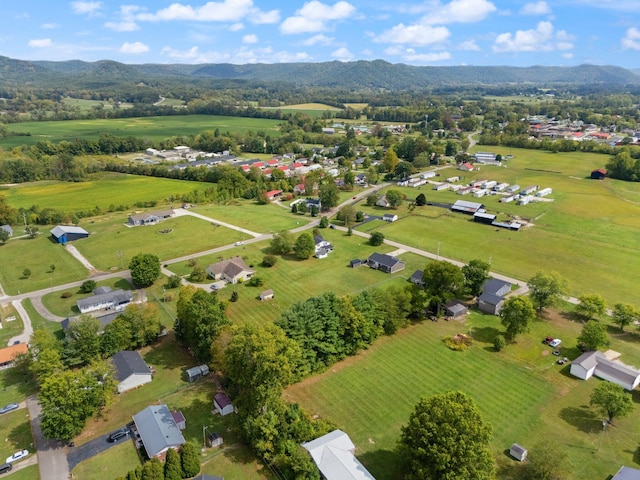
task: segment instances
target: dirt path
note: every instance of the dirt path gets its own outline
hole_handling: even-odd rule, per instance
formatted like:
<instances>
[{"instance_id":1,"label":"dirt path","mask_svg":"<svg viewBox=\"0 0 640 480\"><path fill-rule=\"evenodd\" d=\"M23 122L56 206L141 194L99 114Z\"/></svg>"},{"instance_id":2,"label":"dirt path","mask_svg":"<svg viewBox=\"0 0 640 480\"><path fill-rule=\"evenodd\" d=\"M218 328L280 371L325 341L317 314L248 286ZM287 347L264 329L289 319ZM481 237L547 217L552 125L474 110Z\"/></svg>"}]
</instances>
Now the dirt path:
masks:
<instances>
[{"instance_id":1,"label":"dirt path","mask_svg":"<svg viewBox=\"0 0 640 480\"><path fill-rule=\"evenodd\" d=\"M68 252L75 258L82 263L92 276L93 275L99 272L73 245L68 244L64 246Z\"/></svg>"}]
</instances>

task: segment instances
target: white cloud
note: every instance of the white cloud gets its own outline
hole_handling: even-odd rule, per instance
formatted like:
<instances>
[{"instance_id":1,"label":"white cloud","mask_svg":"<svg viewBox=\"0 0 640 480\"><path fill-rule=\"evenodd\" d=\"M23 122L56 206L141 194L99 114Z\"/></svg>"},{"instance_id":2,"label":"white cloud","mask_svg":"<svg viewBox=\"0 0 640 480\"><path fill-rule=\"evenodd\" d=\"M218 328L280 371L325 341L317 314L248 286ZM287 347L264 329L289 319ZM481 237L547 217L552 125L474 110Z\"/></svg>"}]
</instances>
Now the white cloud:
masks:
<instances>
[{"instance_id":1,"label":"white cloud","mask_svg":"<svg viewBox=\"0 0 640 480\"><path fill-rule=\"evenodd\" d=\"M41 27L43 29L55 29L60 28L60 25L55 23L44 23L46 24L42 24Z\"/></svg>"},{"instance_id":2,"label":"white cloud","mask_svg":"<svg viewBox=\"0 0 640 480\"><path fill-rule=\"evenodd\" d=\"M243 29L244 29L244 24L240 22L239 23L235 23L233 24L229 27L229 31L236 32L234 31L239 31Z\"/></svg>"},{"instance_id":3,"label":"white cloud","mask_svg":"<svg viewBox=\"0 0 640 480\"><path fill-rule=\"evenodd\" d=\"M589 5L600 8L621 11L637 12L638 6L637 0L577 0L576 3L585 5Z\"/></svg>"},{"instance_id":4,"label":"white cloud","mask_svg":"<svg viewBox=\"0 0 640 480\"><path fill-rule=\"evenodd\" d=\"M197 46L185 51L177 50L170 47L163 47L161 54L173 60L185 61L185 63L232 63L236 64L259 63L279 63L308 61L310 58L308 54L304 52L291 53L284 51L280 51L274 52L271 47L267 47L255 49L249 49L243 46L239 49L226 51L217 51L201 52Z\"/></svg>"},{"instance_id":5,"label":"white cloud","mask_svg":"<svg viewBox=\"0 0 640 480\"><path fill-rule=\"evenodd\" d=\"M42 39L33 39L28 41L28 45L31 47L38 48L45 48L53 46L53 41L49 38L46 38Z\"/></svg>"},{"instance_id":6,"label":"white cloud","mask_svg":"<svg viewBox=\"0 0 640 480\"><path fill-rule=\"evenodd\" d=\"M308 46L319 45L328 46L334 44L334 37L328 37L322 34L317 34L304 41L303 45Z\"/></svg>"},{"instance_id":7,"label":"white cloud","mask_svg":"<svg viewBox=\"0 0 640 480\"><path fill-rule=\"evenodd\" d=\"M71 3L71 7L72 11L76 14L94 16L102 7L102 2L96 1L75 1Z\"/></svg>"},{"instance_id":8,"label":"white cloud","mask_svg":"<svg viewBox=\"0 0 640 480\"><path fill-rule=\"evenodd\" d=\"M629 28L626 32L625 36L622 40L622 45L624 49L635 50L640 51L640 30L634 27L633 28Z\"/></svg>"},{"instance_id":9,"label":"white cloud","mask_svg":"<svg viewBox=\"0 0 640 480\"><path fill-rule=\"evenodd\" d=\"M546 1L542 0L532 3L528 3L524 5L520 11L521 15L545 15L551 13L551 9Z\"/></svg>"},{"instance_id":10,"label":"white cloud","mask_svg":"<svg viewBox=\"0 0 640 480\"><path fill-rule=\"evenodd\" d=\"M355 57L354 56L346 47L343 47L336 50L331 53L331 57L335 58L338 60L343 61L347 61L351 60Z\"/></svg>"},{"instance_id":11,"label":"white cloud","mask_svg":"<svg viewBox=\"0 0 640 480\"><path fill-rule=\"evenodd\" d=\"M461 43L458 47L459 50L474 51L480 51L480 47L476 44L475 40L471 40Z\"/></svg>"},{"instance_id":12,"label":"white cloud","mask_svg":"<svg viewBox=\"0 0 640 480\"><path fill-rule=\"evenodd\" d=\"M311 2L305 3L301 9L297 10L294 16L286 18L280 26L280 31L285 34L307 33L328 30L327 23L343 20L352 17L356 11L356 7L345 1L340 1L331 6L320 2L316 0L312 0Z\"/></svg>"},{"instance_id":13,"label":"white cloud","mask_svg":"<svg viewBox=\"0 0 640 480\"><path fill-rule=\"evenodd\" d=\"M524 30L518 30L513 34L509 32L498 35L495 40L493 47L493 52L513 52L536 51L568 50L573 48L572 37L563 30L554 33L554 26L548 21L538 22L536 29Z\"/></svg>"},{"instance_id":14,"label":"white cloud","mask_svg":"<svg viewBox=\"0 0 640 480\"><path fill-rule=\"evenodd\" d=\"M258 38L257 35L253 34L249 34L242 37L242 42L246 44L253 44L258 42Z\"/></svg>"},{"instance_id":15,"label":"white cloud","mask_svg":"<svg viewBox=\"0 0 640 480\"><path fill-rule=\"evenodd\" d=\"M399 24L381 34L373 39L375 42L380 43L406 44L413 45L428 45L442 42L450 36L450 32L447 28L442 26L434 27L423 25L412 25L406 26L403 24Z\"/></svg>"},{"instance_id":16,"label":"white cloud","mask_svg":"<svg viewBox=\"0 0 640 480\"><path fill-rule=\"evenodd\" d=\"M421 54L416 52L412 49L407 49L403 55L403 59L408 62L412 62L430 63L448 60L452 58L450 52L441 52L427 53Z\"/></svg>"},{"instance_id":17,"label":"white cloud","mask_svg":"<svg viewBox=\"0 0 640 480\"><path fill-rule=\"evenodd\" d=\"M474 23L482 20L488 15L498 9L493 3L486 0L454 0L447 4L441 4L429 5L429 9L424 17L418 23L425 25L463 23Z\"/></svg>"},{"instance_id":18,"label":"white cloud","mask_svg":"<svg viewBox=\"0 0 640 480\"><path fill-rule=\"evenodd\" d=\"M135 20L135 15L139 12L140 8L136 6L132 5L124 5L120 7L120 11L119 13L121 18L120 21L111 21L105 23L105 27L111 30L122 32L127 32L139 30L139 26L137 24Z\"/></svg>"},{"instance_id":19,"label":"white cloud","mask_svg":"<svg viewBox=\"0 0 640 480\"><path fill-rule=\"evenodd\" d=\"M120 53L131 54L138 54L145 53L149 51L149 47L143 43L139 42L130 43L126 42L120 47L119 51Z\"/></svg>"},{"instance_id":20,"label":"white cloud","mask_svg":"<svg viewBox=\"0 0 640 480\"><path fill-rule=\"evenodd\" d=\"M563 53L562 56L563 58L567 59L571 59L575 56L574 55L573 53Z\"/></svg>"},{"instance_id":21,"label":"white cloud","mask_svg":"<svg viewBox=\"0 0 640 480\"><path fill-rule=\"evenodd\" d=\"M165 47L161 50L161 54L173 59L178 59L182 60L186 59L193 60L198 58L200 54L198 47L195 46L188 50L180 50L174 49L170 47Z\"/></svg>"},{"instance_id":22,"label":"white cloud","mask_svg":"<svg viewBox=\"0 0 640 480\"><path fill-rule=\"evenodd\" d=\"M276 23L280 18L279 10L274 10L267 12L263 12L253 5L253 0L224 0L221 2L208 2L201 6L197 7L179 3L174 3L165 8L159 10L155 13L139 13L136 18L140 21L147 21L151 22L162 21L190 21L213 22L236 22L242 19L245 19L253 23L261 24L268 23Z\"/></svg>"}]
</instances>

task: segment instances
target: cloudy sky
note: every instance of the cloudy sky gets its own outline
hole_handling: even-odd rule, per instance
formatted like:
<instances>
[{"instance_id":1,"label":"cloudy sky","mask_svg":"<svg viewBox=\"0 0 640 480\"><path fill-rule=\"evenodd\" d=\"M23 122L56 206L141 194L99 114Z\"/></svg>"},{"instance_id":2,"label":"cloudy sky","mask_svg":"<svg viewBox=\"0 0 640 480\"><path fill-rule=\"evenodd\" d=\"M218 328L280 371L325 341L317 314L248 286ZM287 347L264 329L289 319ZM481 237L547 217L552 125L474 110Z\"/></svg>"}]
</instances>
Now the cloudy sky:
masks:
<instances>
[{"instance_id":1,"label":"cloudy sky","mask_svg":"<svg viewBox=\"0 0 640 480\"><path fill-rule=\"evenodd\" d=\"M185 0L176 2L161 0L99 0L60 2L49 0L3 0L3 24L0 30L0 55L26 60L114 60L126 63L261 63L343 61L384 59L390 62L418 65L576 65L584 63L617 65L629 68L640 68L640 0L541 0L537 1L471 0L309 0L221 0L217 1Z\"/></svg>"}]
</instances>

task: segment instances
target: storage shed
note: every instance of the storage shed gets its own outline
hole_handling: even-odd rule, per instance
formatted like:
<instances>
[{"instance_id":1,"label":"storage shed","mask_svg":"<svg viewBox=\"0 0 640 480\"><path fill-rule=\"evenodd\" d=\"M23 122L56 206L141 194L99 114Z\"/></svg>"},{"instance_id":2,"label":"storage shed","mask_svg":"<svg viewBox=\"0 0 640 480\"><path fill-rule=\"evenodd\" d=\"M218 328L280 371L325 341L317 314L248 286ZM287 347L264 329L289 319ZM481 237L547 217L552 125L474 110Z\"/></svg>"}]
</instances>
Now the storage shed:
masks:
<instances>
[{"instance_id":1,"label":"storage shed","mask_svg":"<svg viewBox=\"0 0 640 480\"><path fill-rule=\"evenodd\" d=\"M214 406L215 408L221 416L225 416L229 414L234 413L234 407L229 397L223 392L218 392L214 397Z\"/></svg>"},{"instance_id":2,"label":"storage shed","mask_svg":"<svg viewBox=\"0 0 640 480\"><path fill-rule=\"evenodd\" d=\"M511 456L522 462L526 460L528 452L525 448L516 443L515 443L511 445L510 450L509 452Z\"/></svg>"},{"instance_id":3,"label":"storage shed","mask_svg":"<svg viewBox=\"0 0 640 480\"><path fill-rule=\"evenodd\" d=\"M264 301L273 299L274 297L274 292L271 288L260 293L260 301Z\"/></svg>"},{"instance_id":4,"label":"storage shed","mask_svg":"<svg viewBox=\"0 0 640 480\"><path fill-rule=\"evenodd\" d=\"M195 381L204 376L208 375L209 371L209 367L205 364L188 369L186 372L187 380L191 382Z\"/></svg>"}]
</instances>

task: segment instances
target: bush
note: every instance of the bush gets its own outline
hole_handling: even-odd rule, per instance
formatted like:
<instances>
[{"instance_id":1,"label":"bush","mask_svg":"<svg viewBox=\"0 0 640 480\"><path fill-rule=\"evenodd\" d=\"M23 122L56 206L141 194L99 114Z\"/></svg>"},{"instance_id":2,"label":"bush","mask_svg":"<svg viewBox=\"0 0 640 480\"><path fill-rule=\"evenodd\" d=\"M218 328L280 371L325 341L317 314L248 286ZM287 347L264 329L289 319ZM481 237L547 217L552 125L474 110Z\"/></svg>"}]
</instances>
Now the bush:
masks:
<instances>
[{"instance_id":1,"label":"bush","mask_svg":"<svg viewBox=\"0 0 640 480\"><path fill-rule=\"evenodd\" d=\"M374 232L371 236L369 242L372 246L377 246L381 245L384 241L384 234L380 232Z\"/></svg>"},{"instance_id":2,"label":"bush","mask_svg":"<svg viewBox=\"0 0 640 480\"><path fill-rule=\"evenodd\" d=\"M453 336L448 336L443 339L444 343L451 349L457 351L463 351L473 344L473 339L469 336L465 334L459 333Z\"/></svg>"},{"instance_id":3,"label":"bush","mask_svg":"<svg viewBox=\"0 0 640 480\"><path fill-rule=\"evenodd\" d=\"M230 300L232 302L237 302L239 295L237 291L233 291L231 295Z\"/></svg>"},{"instance_id":4,"label":"bush","mask_svg":"<svg viewBox=\"0 0 640 480\"><path fill-rule=\"evenodd\" d=\"M206 273L204 269L200 267L196 266L192 271L189 277L190 281L197 283L200 283L204 281L206 277Z\"/></svg>"},{"instance_id":5,"label":"bush","mask_svg":"<svg viewBox=\"0 0 640 480\"><path fill-rule=\"evenodd\" d=\"M82 284L80 288L81 293L90 293L95 289L97 285L95 281L93 280L87 280L82 283Z\"/></svg>"},{"instance_id":6,"label":"bush","mask_svg":"<svg viewBox=\"0 0 640 480\"><path fill-rule=\"evenodd\" d=\"M263 285L264 282L262 278L258 276L254 276L246 282L248 286L254 287L258 287Z\"/></svg>"},{"instance_id":7,"label":"bush","mask_svg":"<svg viewBox=\"0 0 640 480\"><path fill-rule=\"evenodd\" d=\"M69 298L74 294L70 291L66 291L61 294L61 298Z\"/></svg>"},{"instance_id":8,"label":"bush","mask_svg":"<svg viewBox=\"0 0 640 480\"><path fill-rule=\"evenodd\" d=\"M262 265L268 268L272 267L273 266L277 263L277 257L269 254L264 256L262 261Z\"/></svg>"},{"instance_id":9,"label":"bush","mask_svg":"<svg viewBox=\"0 0 640 480\"><path fill-rule=\"evenodd\" d=\"M498 352L505 348L506 346L506 341L503 335L497 335L494 339L494 340L493 344L496 351Z\"/></svg>"},{"instance_id":10,"label":"bush","mask_svg":"<svg viewBox=\"0 0 640 480\"><path fill-rule=\"evenodd\" d=\"M166 288L173 289L179 287L181 283L181 278L177 275L173 275L168 278L166 285Z\"/></svg>"}]
</instances>

